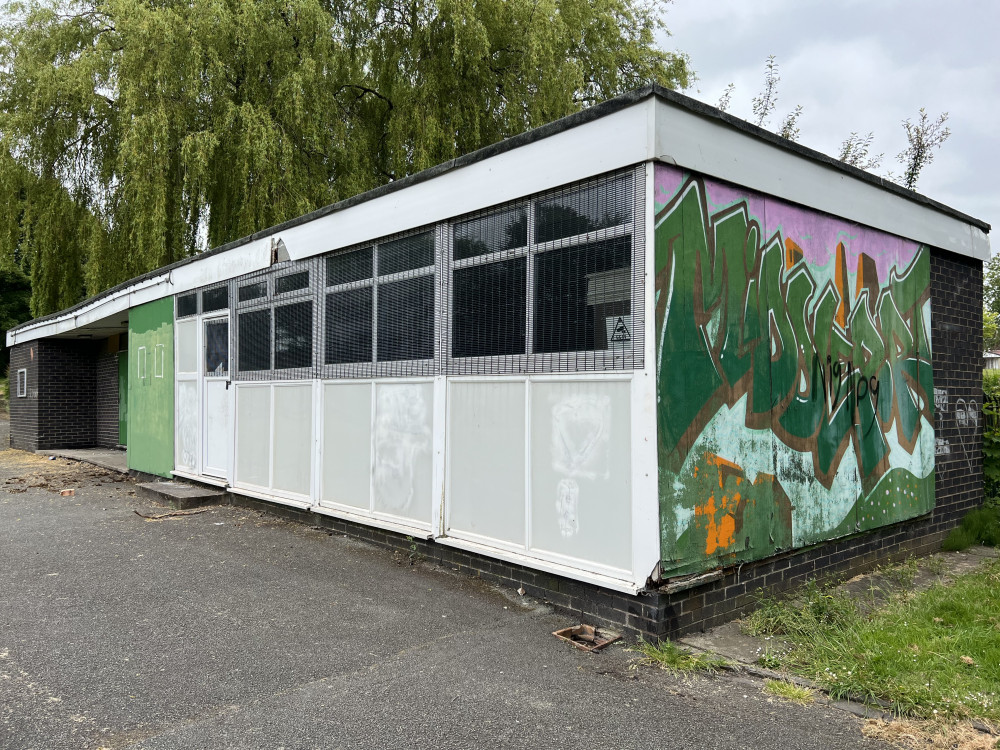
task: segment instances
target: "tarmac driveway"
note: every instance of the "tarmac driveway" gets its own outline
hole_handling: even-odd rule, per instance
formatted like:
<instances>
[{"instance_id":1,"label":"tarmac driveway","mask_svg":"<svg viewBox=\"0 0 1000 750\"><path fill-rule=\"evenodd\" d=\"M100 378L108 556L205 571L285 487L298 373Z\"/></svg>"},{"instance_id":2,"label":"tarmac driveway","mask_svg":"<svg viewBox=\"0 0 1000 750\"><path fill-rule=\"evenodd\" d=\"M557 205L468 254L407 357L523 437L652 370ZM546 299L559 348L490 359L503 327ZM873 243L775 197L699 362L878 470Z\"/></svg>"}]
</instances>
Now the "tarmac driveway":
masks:
<instances>
[{"instance_id":1,"label":"tarmac driveway","mask_svg":"<svg viewBox=\"0 0 1000 750\"><path fill-rule=\"evenodd\" d=\"M730 674L684 678L632 664L637 655L617 646L591 656L557 641L550 631L573 623L512 594L501 593L446 570L409 562L358 542L241 509L220 506L198 514L149 521L139 516L167 512L135 497L131 483L99 470L9 450L0 452L0 746L3 750L222 748L260 749L353 748L869 748L886 747L860 736L860 719L826 706L801 707L767 698L758 681Z\"/></svg>"}]
</instances>

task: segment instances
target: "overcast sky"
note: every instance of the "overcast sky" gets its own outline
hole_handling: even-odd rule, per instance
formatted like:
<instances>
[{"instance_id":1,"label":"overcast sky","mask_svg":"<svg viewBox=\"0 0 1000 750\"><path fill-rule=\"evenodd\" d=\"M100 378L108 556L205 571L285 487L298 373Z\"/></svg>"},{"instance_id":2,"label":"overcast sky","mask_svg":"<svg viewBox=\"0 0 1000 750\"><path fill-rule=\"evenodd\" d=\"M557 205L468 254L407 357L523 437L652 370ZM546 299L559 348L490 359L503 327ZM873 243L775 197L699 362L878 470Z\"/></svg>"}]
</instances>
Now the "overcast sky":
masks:
<instances>
[{"instance_id":1,"label":"overcast sky","mask_svg":"<svg viewBox=\"0 0 1000 750\"><path fill-rule=\"evenodd\" d=\"M779 100L769 128L774 129L798 103L805 108L799 122L801 143L835 157L849 132L875 132L873 152L886 154L878 173L902 171L894 156L907 146L901 122L908 117L915 119L921 106L934 116L948 111L951 136L921 174L916 191L991 224L991 249L1000 249L1000 0L711 0L674 0L665 17L672 36L660 42L664 48L688 52L699 80L685 93L715 106L730 81L736 85L729 112L750 120L752 99L762 88L766 56L775 54L780 67Z\"/></svg>"}]
</instances>

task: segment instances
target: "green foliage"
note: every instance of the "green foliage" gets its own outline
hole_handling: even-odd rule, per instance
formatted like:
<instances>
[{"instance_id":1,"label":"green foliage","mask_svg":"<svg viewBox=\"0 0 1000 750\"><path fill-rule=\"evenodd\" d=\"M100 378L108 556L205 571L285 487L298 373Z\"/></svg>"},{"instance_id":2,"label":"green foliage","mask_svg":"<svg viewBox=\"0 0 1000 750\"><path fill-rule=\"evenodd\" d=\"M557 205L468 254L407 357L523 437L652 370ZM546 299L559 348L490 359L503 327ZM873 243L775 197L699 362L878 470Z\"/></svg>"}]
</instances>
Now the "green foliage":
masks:
<instances>
[{"instance_id":1,"label":"green foliage","mask_svg":"<svg viewBox=\"0 0 1000 750\"><path fill-rule=\"evenodd\" d=\"M30 304L31 288L29 279L16 268L6 269L0 267L0 329L0 369L5 368L9 361L9 352L5 344L5 335L7 330L31 318Z\"/></svg>"},{"instance_id":2,"label":"green foliage","mask_svg":"<svg viewBox=\"0 0 1000 750\"><path fill-rule=\"evenodd\" d=\"M772 600L752 619L759 635L780 635L792 647L780 666L821 684L835 698L849 697L890 703L893 712L929 718L1000 720L1000 707L995 689L1000 682L1000 640L996 636L1000 623L1000 563L991 560L980 571L961 576L949 585L935 585L918 595L904 590L892 596L883 608L858 609L843 596L812 587L801 597L781 602Z\"/></svg>"},{"instance_id":3,"label":"green foliage","mask_svg":"<svg viewBox=\"0 0 1000 750\"><path fill-rule=\"evenodd\" d=\"M947 112L943 113L935 120L931 120L924 108L920 108L916 122L908 118L902 122L908 141L907 147L897 155L897 159L904 167L901 184L911 190L915 189L921 170L933 161L934 153L950 136L950 129L945 126L949 116Z\"/></svg>"},{"instance_id":4,"label":"green foliage","mask_svg":"<svg viewBox=\"0 0 1000 750\"><path fill-rule=\"evenodd\" d=\"M983 314L983 347L984 351L990 351L1000 348L1000 315L990 309L984 309Z\"/></svg>"},{"instance_id":5,"label":"green foliage","mask_svg":"<svg viewBox=\"0 0 1000 750\"><path fill-rule=\"evenodd\" d=\"M812 703L815 698L815 693L811 688L804 687L782 680L766 679L764 685L764 691L769 694L789 701L801 705L807 705Z\"/></svg>"},{"instance_id":6,"label":"green foliage","mask_svg":"<svg viewBox=\"0 0 1000 750\"><path fill-rule=\"evenodd\" d=\"M984 495L987 500L996 499L1000 496L1000 371L985 371L983 378L983 423L982 427Z\"/></svg>"},{"instance_id":7,"label":"green foliage","mask_svg":"<svg viewBox=\"0 0 1000 750\"><path fill-rule=\"evenodd\" d=\"M971 511L964 517L959 527L953 529L942 545L942 549L948 551L962 550L974 545L982 545L994 547L1000 545L1000 508L992 505L987 507L978 508Z\"/></svg>"},{"instance_id":8,"label":"green foliage","mask_svg":"<svg viewBox=\"0 0 1000 750\"><path fill-rule=\"evenodd\" d=\"M633 649L643 654L644 658L640 663L650 666L657 666L668 671L676 673L682 673L716 671L724 667L726 663L725 659L706 653L695 653L677 646L673 641L663 640L656 643L642 641Z\"/></svg>"},{"instance_id":9,"label":"green foliage","mask_svg":"<svg viewBox=\"0 0 1000 750\"><path fill-rule=\"evenodd\" d=\"M375 0L356 4L333 0L163 0L30 0L3 5L0 39L0 265L18 267L32 279L32 313L49 313L143 272L498 141L649 81L672 87L686 86L690 76L686 57L655 48L654 35L661 30L664 3L635 0Z\"/></svg>"}]
</instances>

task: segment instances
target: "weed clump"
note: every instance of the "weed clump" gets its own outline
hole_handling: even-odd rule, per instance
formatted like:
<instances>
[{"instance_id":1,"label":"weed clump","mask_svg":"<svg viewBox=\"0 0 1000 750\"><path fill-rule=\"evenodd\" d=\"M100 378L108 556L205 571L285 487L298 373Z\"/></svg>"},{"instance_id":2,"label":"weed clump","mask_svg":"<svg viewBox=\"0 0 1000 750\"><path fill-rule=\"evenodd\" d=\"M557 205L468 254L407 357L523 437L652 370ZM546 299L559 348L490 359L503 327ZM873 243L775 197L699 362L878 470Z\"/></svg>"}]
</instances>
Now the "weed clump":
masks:
<instances>
[{"instance_id":1,"label":"weed clump","mask_svg":"<svg viewBox=\"0 0 1000 750\"><path fill-rule=\"evenodd\" d=\"M949 535L942 544L942 549L946 551L954 551L963 550L975 545L1000 546L1000 508L992 504L970 511L963 519L960 525L951 531Z\"/></svg>"}]
</instances>

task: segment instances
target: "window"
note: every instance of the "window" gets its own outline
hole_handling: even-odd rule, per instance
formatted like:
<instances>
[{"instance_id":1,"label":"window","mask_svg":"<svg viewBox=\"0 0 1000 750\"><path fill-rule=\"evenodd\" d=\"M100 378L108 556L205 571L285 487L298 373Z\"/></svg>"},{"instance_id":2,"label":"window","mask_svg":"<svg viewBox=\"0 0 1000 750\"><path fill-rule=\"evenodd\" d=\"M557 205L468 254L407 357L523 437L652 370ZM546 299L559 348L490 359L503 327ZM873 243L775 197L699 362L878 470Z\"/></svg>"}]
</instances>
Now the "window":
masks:
<instances>
[{"instance_id":1,"label":"window","mask_svg":"<svg viewBox=\"0 0 1000 750\"><path fill-rule=\"evenodd\" d=\"M455 223L452 235L449 343L451 373L522 372L596 370L641 366L641 346L633 345L632 299L634 282L633 255L635 228L635 171L595 181ZM494 358L520 356L517 361L481 361L487 357Z\"/></svg>"},{"instance_id":2,"label":"window","mask_svg":"<svg viewBox=\"0 0 1000 750\"><path fill-rule=\"evenodd\" d=\"M242 372L249 372L267 370L271 370L271 313L270 309L238 313L238 369Z\"/></svg>"},{"instance_id":3,"label":"window","mask_svg":"<svg viewBox=\"0 0 1000 750\"><path fill-rule=\"evenodd\" d=\"M308 288L309 284L309 271L302 271L277 277L275 281L275 294L279 295Z\"/></svg>"},{"instance_id":4,"label":"window","mask_svg":"<svg viewBox=\"0 0 1000 750\"><path fill-rule=\"evenodd\" d=\"M227 286L222 286L202 292L202 313L226 309L229 307L229 291Z\"/></svg>"},{"instance_id":5,"label":"window","mask_svg":"<svg viewBox=\"0 0 1000 750\"><path fill-rule=\"evenodd\" d=\"M347 371L352 374L371 371L379 363L398 363L434 359L435 305L435 232L431 230L330 256L325 260L324 343L323 364L336 366L355 365ZM430 374L433 368L394 364L378 370L401 374ZM355 366L372 365L366 371Z\"/></svg>"},{"instance_id":6,"label":"window","mask_svg":"<svg viewBox=\"0 0 1000 750\"><path fill-rule=\"evenodd\" d=\"M212 376L224 376L228 374L229 327L228 320L215 320L205 322L205 375Z\"/></svg>"},{"instance_id":7,"label":"window","mask_svg":"<svg viewBox=\"0 0 1000 750\"><path fill-rule=\"evenodd\" d=\"M312 366L313 334L313 302L308 301L274 307L274 369L306 368Z\"/></svg>"},{"instance_id":8,"label":"window","mask_svg":"<svg viewBox=\"0 0 1000 750\"><path fill-rule=\"evenodd\" d=\"M17 398L23 398L27 396L27 369L19 369L17 372Z\"/></svg>"},{"instance_id":9,"label":"window","mask_svg":"<svg viewBox=\"0 0 1000 750\"><path fill-rule=\"evenodd\" d=\"M267 297L267 280L240 286L238 290L238 300L240 303L262 298Z\"/></svg>"},{"instance_id":10,"label":"window","mask_svg":"<svg viewBox=\"0 0 1000 750\"><path fill-rule=\"evenodd\" d=\"M198 311L198 299L197 292L176 297L177 311L177 317L181 318L189 316L196 315Z\"/></svg>"}]
</instances>

